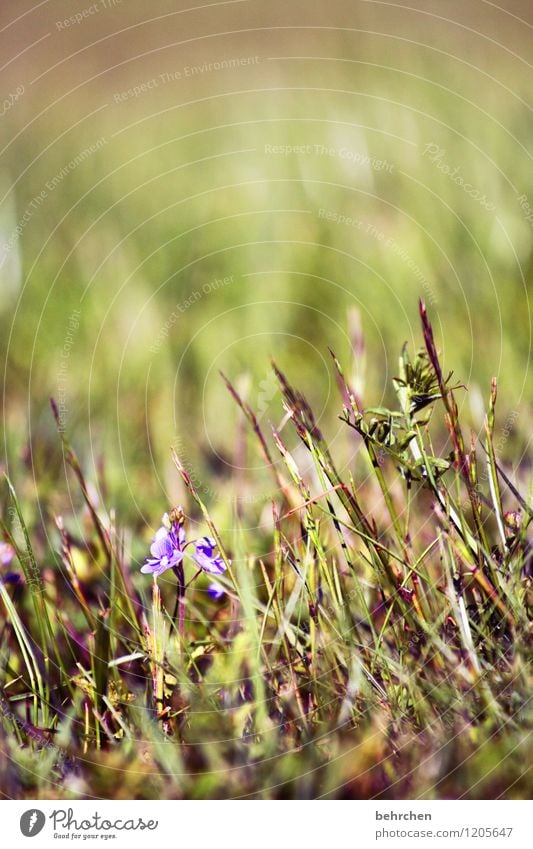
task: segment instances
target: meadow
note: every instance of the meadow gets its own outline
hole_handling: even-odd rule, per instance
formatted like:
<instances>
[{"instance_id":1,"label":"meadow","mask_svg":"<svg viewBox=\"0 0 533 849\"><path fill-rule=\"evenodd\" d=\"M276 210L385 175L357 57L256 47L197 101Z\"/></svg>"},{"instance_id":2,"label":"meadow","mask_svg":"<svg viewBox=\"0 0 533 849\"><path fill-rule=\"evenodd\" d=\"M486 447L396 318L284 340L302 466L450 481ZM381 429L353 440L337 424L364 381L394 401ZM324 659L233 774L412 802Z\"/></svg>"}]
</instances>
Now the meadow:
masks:
<instances>
[{"instance_id":1,"label":"meadow","mask_svg":"<svg viewBox=\"0 0 533 849\"><path fill-rule=\"evenodd\" d=\"M525 59L530 26L494 9L482 23L465 16L461 28L368 4L356 11L342 1L313 11L296 2L268 12L253 2L194 12L161 3L162 22L137 4L110 6L67 26L69 4L15 22L12 8L0 33L8 57L0 155L0 346L3 368L0 614L0 791L6 798L527 798L531 753L531 343L532 225L530 68ZM174 563L156 576L141 572L160 525Z\"/></svg>"}]
</instances>

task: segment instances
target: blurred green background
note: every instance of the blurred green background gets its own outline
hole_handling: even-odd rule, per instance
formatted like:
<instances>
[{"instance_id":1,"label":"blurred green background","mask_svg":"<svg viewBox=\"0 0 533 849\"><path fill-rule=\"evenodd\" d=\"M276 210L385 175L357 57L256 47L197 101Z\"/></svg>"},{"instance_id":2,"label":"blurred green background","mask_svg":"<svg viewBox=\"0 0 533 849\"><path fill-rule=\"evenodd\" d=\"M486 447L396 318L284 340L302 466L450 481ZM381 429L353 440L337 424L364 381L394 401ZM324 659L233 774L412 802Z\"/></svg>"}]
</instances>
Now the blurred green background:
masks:
<instances>
[{"instance_id":1,"label":"blurred green background","mask_svg":"<svg viewBox=\"0 0 533 849\"><path fill-rule=\"evenodd\" d=\"M18 486L52 500L68 497L58 441L49 408L49 396L59 399L65 429L108 500L135 524L154 523L168 503L184 497L168 451L175 446L213 510L236 494L258 497L257 517L266 483L255 453L241 450L238 413L219 376L219 369L238 383L266 427L284 414L269 371L273 356L321 411L320 424L334 442L339 431L339 400L329 361L329 345L348 366L354 341L354 305L359 311L366 339L365 400L370 405L387 398L402 342L419 345L417 298L426 299L447 364L470 389L461 396L466 417L480 430L480 398L487 399L492 374L499 378L501 431L510 412L519 411L515 426L522 434L515 461L527 450L531 383L530 364L533 196L531 161L531 9L528 3L418 3L417 8L382 2L264 3L254 0L210 4L82 2L2 2L0 28L3 62L0 177L0 344L3 363L4 461Z\"/></svg>"}]
</instances>

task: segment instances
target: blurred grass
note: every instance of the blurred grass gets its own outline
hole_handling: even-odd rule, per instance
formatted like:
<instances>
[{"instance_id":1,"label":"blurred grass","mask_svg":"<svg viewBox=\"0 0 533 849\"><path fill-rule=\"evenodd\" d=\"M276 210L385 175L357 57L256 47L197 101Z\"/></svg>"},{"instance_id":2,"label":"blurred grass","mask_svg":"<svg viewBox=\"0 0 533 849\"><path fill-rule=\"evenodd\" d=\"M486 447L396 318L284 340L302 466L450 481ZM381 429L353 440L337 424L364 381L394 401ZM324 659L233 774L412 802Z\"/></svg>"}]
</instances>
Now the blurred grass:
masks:
<instances>
[{"instance_id":1,"label":"blurred grass","mask_svg":"<svg viewBox=\"0 0 533 849\"><path fill-rule=\"evenodd\" d=\"M161 468L175 434L184 437L205 414L208 437L223 455L231 450L232 412L215 372L249 371L256 386L265 376L264 364L270 355L297 365L310 391L317 369L324 381L323 351L342 335L348 306L355 302L362 310L371 349L368 383L380 397L387 352L412 336L410 317L418 296L430 296L437 311L444 352L471 381L485 387L494 371L499 374L502 397L514 409L530 392L528 294L531 285L530 232L510 186L528 194L528 159L515 140L527 138L531 125L521 103L504 98L492 105L493 122L438 85L400 76L345 63L298 62L286 74L286 91L233 97L230 105L214 102L164 113L157 121L142 121L133 131L117 130L117 120L132 124L146 106L128 102L128 116L105 109L88 126L70 132L35 162L16 190L8 232L48 180L89 144L103 136L108 143L64 178L26 228L18 248L21 280L27 281L13 321L14 294L4 301L2 345L8 364L6 394L20 405L29 386L33 423L46 416L46 397L54 393L70 312L81 309L80 323L68 361L68 413L70 427L87 433L87 403L97 430L92 435L111 457L119 454L118 436L128 447L128 475L145 465L146 426L154 430L155 465ZM325 155L265 155L265 145L323 145L391 162L392 174ZM496 213L489 213L436 168L422 150L431 142L446 150L445 160L496 204ZM3 169L5 186L34 154L36 137L23 135ZM320 219L321 207L361 221L366 231ZM149 351L178 303L184 308L155 356ZM428 280L426 288L385 240L392 239ZM201 287L230 274L235 281L205 296ZM364 92L364 96L293 91L305 87ZM420 77L436 80L440 65L420 66ZM60 126L46 124L46 136L59 137ZM188 307L186 302L196 290L203 296ZM129 414L118 421L115 403Z\"/></svg>"},{"instance_id":2,"label":"blurred grass","mask_svg":"<svg viewBox=\"0 0 533 849\"><path fill-rule=\"evenodd\" d=\"M3 754L14 761L2 779L8 796L135 798L488 798L527 798L527 773L530 767L531 508L498 474L492 447L496 387L489 406L486 440L493 489L488 488L481 466L482 448L465 448L455 400L439 369L429 323L421 310L427 354L411 359L402 352L397 411L361 409L339 371L344 400L343 419L367 450L371 477L359 456L354 479L341 477L307 403L279 370L277 374L286 409L312 463L306 471L302 454L285 446L291 432L273 435L282 460L275 472L279 489L272 504L272 520L257 528L246 527L247 510L241 507L234 528L221 536L188 473L176 456L176 464L205 527L214 535L228 568L222 598L215 601L206 594L207 575L197 580L187 568L183 629L170 616L176 589L168 571L149 587L130 554L130 530L97 506L96 493L66 440L63 455L79 486L85 508L56 521L61 540L46 554L37 535L32 546L14 490L9 492L20 526L6 508L4 530L26 574L26 584L13 572L0 584L7 617L1 634L5 660L2 674ZM434 456L427 414L445 405L455 446L451 456ZM260 435L260 426L235 390L232 395ZM34 586L30 565L42 562L42 582ZM53 645L57 664L48 656Z\"/></svg>"}]
</instances>

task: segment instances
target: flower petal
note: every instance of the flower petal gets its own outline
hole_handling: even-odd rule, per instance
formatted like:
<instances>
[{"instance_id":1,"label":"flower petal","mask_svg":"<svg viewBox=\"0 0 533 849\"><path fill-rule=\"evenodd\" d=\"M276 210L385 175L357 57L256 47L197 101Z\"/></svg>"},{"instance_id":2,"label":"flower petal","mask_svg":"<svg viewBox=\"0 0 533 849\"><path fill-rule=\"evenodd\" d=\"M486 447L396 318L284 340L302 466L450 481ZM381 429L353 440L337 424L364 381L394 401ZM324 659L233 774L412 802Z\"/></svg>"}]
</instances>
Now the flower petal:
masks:
<instances>
[{"instance_id":1,"label":"flower petal","mask_svg":"<svg viewBox=\"0 0 533 849\"><path fill-rule=\"evenodd\" d=\"M221 599L225 594L225 590L222 585L215 581L213 581L208 585L207 592L209 596L215 600Z\"/></svg>"},{"instance_id":2,"label":"flower petal","mask_svg":"<svg viewBox=\"0 0 533 849\"><path fill-rule=\"evenodd\" d=\"M185 547L186 543L186 537L184 528L180 525L181 526L174 526L171 532L171 537L176 547L181 550Z\"/></svg>"},{"instance_id":3,"label":"flower petal","mask_svg":"<svg viewBox=\"0 0 533 849\"><path fill-rule=\"evenodd\" d=\"M157 573L156 572L159 565L159 561L154 560L152 561L148 561L141 567L140 571L145 574Z\"/></svg>"},{"instance_id":4,"label":"flower petal","mask_svg":"<svg viewBox=\"0 0 533 849\"><path fill-rule=\"evenodd\" d=\"M220 556L209 556L203 551L197 547L196 551L193 558L199 567L206 572L212 574L222 574L226 569L226 565Z\"/></svg>"},{"instance_id":5,"label":"flower petal","mask_svg":"<svg viewBox=\"0 0 533 849\"><path fill-rule=\"evenodd\" d=\"M159 534L159 531L150 548L150 552L154 558L160 559L165 556L171 557L175 549L172 541L166 531L164 536Z\"/></svg>"},{"instance_id":6,"label":"flower petal","mask_svg":"<svg viewBox=\"0 0 533 849\"><path fill-rule=\"evenodd\" d=\"M197 552L199 549L201 553L208 557L212 557L214 551L216 547L216 542L214 538L205 536L197 540L195 544Z\"/></svg>"},{"instance_id":7,"label":"flower petal","mask_svg":"<svg viewBox=\"0 0 533 849\"><path fill-rule=\"evenodd\" d=\"M164 555L161 557L155 557L147 560L146 563L142 566L140 571L145 574L152 574L159 575L171 568L177 565L182 561L184 556L182 552L172 549L171 556Z\"/></svg>"}]
</instances>

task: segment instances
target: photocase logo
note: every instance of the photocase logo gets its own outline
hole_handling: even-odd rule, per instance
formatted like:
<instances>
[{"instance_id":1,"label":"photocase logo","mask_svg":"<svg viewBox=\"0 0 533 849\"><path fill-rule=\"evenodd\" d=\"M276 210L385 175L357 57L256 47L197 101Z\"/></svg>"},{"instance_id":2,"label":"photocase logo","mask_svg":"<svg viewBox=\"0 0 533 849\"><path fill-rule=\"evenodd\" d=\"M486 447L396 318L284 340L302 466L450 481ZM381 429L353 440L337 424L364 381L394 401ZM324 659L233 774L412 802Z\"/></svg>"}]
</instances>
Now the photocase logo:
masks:
<instances>
[{"instance_id":1,"label":"photocase logo","mask_svg":"<svg viewBox=\"0 0 533 849\"><path fill-rule=\"evenodd\" d=\"M27 837L33 837L40 833L45 824L46 818L44 813L37 809L31 809L22 814L20 821L20 829L23 835Z\"/></svg>"}]
</instances>

